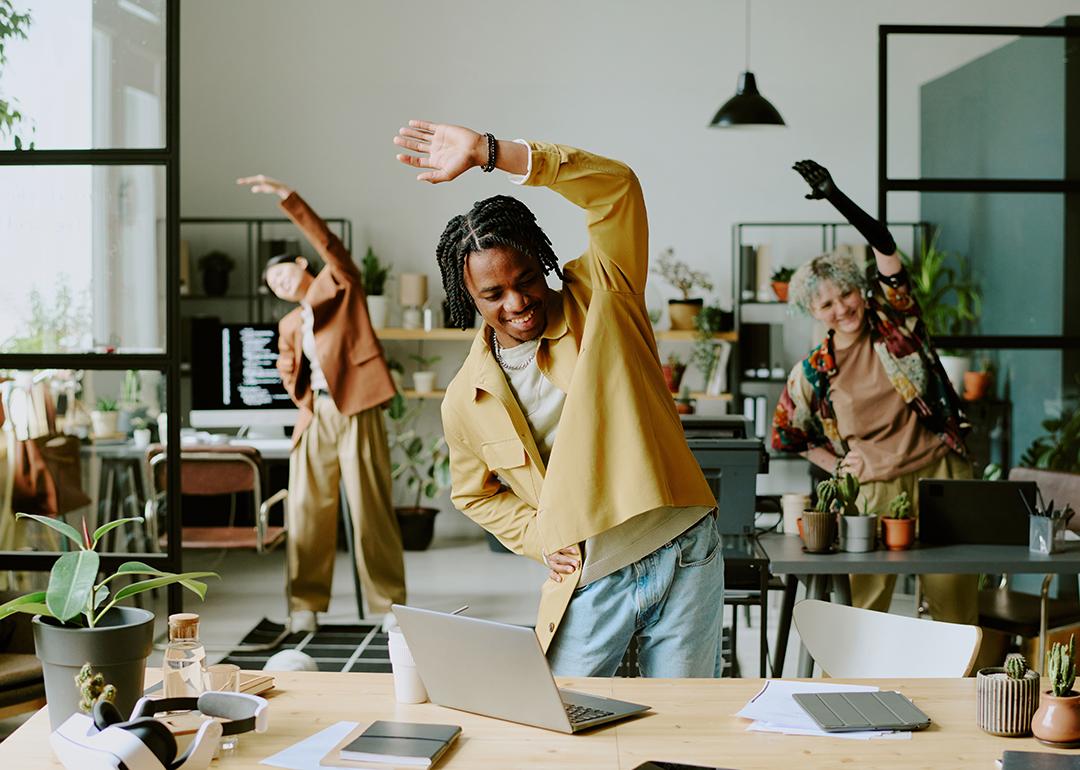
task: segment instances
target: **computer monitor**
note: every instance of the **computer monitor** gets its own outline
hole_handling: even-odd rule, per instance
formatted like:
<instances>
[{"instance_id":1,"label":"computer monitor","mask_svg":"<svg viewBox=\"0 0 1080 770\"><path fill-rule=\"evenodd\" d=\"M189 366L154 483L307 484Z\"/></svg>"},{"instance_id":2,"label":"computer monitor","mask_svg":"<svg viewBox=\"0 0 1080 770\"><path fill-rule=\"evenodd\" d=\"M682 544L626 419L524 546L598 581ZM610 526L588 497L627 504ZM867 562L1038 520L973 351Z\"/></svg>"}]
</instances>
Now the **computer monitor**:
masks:
<instances>
[{"instance_id":1,"label":"computer monitor","mask_svg":"<svg viewBox=\"0 0 1080 770\"><path fill-rule=\"evenodd\" d=\"M197 428L247 428L249 435L275 436L275 429L294 425L298 416L298 411L285 389L276 367L278 355L277 326L273 324L223 324L214 320L200 319L192 330L192 409L190 413L190 425Z\"/></svg>"}]
</instances>

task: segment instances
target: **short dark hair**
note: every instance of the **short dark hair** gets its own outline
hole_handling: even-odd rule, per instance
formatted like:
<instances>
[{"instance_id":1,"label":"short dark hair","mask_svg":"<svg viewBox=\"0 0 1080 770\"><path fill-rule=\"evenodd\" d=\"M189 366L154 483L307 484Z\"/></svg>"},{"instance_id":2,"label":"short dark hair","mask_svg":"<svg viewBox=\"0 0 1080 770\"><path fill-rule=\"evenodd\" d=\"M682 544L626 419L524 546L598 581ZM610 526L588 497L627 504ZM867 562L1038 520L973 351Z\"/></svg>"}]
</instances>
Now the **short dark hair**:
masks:
<instances>
[{"instance_id":1,"label":"short dark hair","mask_svg":"<svg viewBox=\"0 0 1080 770\"><path fill-rule=\"evenodd\" d=\"M537 223L535 217L525 204L512 197L501 195L476 202L468 213L453 217L444 230L437 247L436 256L447 298L447 326L465 329L472 327L476 311L476 306L464 283L464 264L469 254L495 247L510 248L522 255L536 259L544 275L554 272L560 279L565 279L549 239Z\"/></svg>"},{"instance_id":2,"label":"short dark hair","mask_svg":"<svg viewBox=\"0 0 1080 770\"><path fill-rule=\"evenodd\" d=\"M290 262L294 263L301 258L307 259L306 270L311 276L316 276L317 272L313 266L311 260L298 254L281 254L269 258L266 263L262 272L262 281L269 288L267 281L267 274L270 268L277 265Z\"/></svg>"}]
</instances>

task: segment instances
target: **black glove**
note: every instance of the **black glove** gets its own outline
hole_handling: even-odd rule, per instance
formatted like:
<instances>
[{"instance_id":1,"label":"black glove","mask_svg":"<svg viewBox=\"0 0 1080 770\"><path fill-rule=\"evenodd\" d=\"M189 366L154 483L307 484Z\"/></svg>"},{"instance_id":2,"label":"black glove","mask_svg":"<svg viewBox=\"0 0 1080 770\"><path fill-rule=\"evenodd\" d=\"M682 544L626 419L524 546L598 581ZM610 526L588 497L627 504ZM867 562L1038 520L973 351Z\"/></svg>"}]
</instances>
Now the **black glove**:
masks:
<instances>
[{"instance_id":1,"label":"black glove","mask_svg":"<svg viewBox=\"0 0 1080 770\"><path fill-rule=\"evenodd\" d=\"M806 195L807 199L826 199L853 225L875 250L884 255L893 255L897 249L893 238L886 227L864 211L837 188L828 170L811 160L804 160L796 163L793 167L811 187L811 193Z\"/></svg>"}]
</instances>

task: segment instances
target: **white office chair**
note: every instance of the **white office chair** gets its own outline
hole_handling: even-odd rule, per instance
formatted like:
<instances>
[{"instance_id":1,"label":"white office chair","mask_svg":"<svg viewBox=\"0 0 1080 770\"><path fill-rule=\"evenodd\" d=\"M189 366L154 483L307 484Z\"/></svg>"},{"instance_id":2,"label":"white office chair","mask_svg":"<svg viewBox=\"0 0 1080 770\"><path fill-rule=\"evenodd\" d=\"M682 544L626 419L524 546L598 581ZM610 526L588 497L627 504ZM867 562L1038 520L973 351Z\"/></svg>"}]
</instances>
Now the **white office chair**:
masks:
<instances>
[{"instance_id":1,"label":"white office chair","mask_svg":"<svg viewBox=\"0 0 1080 770\"><path fill-rule=\"evenodd\" d=\"M932 621L889 614L816 600L803 600L794 607L793 620L804 645L815 661L828 676L849 678L958 677L968 676L981 642L981 630L976 626Z\"/></svg>"}]
</instances>

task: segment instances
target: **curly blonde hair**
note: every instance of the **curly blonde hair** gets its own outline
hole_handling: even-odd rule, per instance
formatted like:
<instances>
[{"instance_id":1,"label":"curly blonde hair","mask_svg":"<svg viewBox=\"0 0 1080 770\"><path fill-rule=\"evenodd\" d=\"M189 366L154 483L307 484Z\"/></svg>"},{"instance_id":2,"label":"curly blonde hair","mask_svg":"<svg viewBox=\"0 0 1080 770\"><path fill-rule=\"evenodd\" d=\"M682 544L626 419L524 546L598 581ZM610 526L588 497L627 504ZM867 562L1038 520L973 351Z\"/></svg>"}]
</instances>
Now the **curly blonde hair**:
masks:
<instances>
[{"instance_id":1,"label":"curly blonde hair","mask_svg":"<svg viewBox=\"0 0 1080 770\"><path fill-rule=\"evenodd\" d=\"M828 253L814 258L797 269L789 284L789 302L804 314L811 315L811 307L823 283L828 282L833 284L842 294L854 289L864 293L868 286L865 274L852 257L845 254Z\"/></svg>"}]
</instances>

